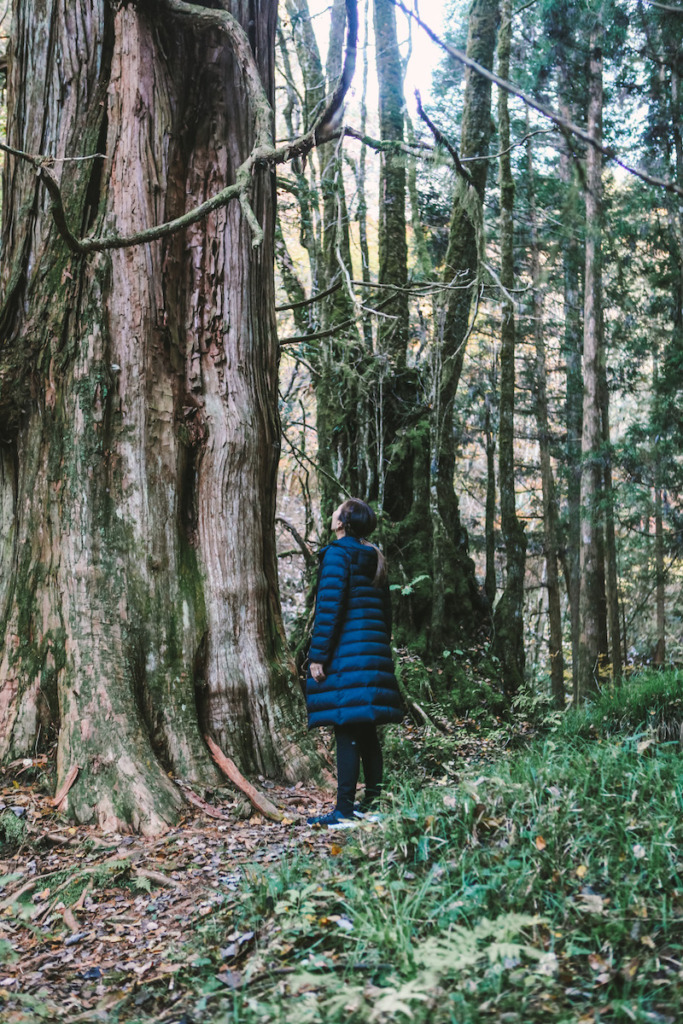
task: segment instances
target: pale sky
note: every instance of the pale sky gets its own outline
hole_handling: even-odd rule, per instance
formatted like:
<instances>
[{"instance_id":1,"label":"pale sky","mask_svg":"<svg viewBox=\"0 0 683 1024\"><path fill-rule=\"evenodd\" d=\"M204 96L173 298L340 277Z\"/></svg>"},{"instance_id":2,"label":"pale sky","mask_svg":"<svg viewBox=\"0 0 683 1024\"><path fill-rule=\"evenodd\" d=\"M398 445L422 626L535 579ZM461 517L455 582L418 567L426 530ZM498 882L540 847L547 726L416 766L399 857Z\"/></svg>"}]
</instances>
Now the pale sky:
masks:
<instances>
[{"instance_id":1,"label":"pale sky","mask_svg":"<svg viewBox=\"0 0 683 1024\"><path fill-rule=\"evenodd\" d=\"M397 9L398 36L402 54L407 54L412 33L411 55L405 81L405 96L411 118L415 121L415 107L414 90L419 89L424 100L430 95L432 81L432 72L444 58L444 52L414 23L410 28L409 19ZM352 89L347 104L347 122L355 127L359 126L359 101L362 89L363 71L364 25L366 18L366 3L370 4L367 14L368 28L368 87L366 99L370 126L376 123L377 99L377 86L375 70L375 55L371 0L359 0L359 44L357 64ZM323 63L326 55L330 5L329 0L309 0L309 7L314 24ZM418 7L421 18L438 34L442 34L446 4L444 0L420 0ZM412 1L407 0L406 7Z\"/></svg>"}]
</instances>

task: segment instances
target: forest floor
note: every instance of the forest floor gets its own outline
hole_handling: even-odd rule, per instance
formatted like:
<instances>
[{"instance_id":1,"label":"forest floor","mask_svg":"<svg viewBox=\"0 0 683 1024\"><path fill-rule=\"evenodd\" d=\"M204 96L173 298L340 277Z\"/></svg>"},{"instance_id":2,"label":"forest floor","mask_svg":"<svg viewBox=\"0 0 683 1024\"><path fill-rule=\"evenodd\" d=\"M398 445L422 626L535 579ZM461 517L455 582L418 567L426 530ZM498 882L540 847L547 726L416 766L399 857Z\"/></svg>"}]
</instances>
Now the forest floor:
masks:
<instances>
[{"instance_id":1,"label":"forest floor","mask_svg":"<svg viewBox=\"0 0 683 1024\"><path fill-rule=\"evenodd\" d=\"M178 827L158 839L106 834L92 827L70 825L57 815L49 800L49 763L18 763L0 776L0 823L17 820L17 842L0 844L0 1022L12 1024L67 1020L127 1024L285 1021L289 1024L501 1022L508 1024L638 1021L677 1024L683 1002L683 778L679 745L662 726L662 707L671 705L676 722L682 716L683 678L677 678L678 695L662 685L656 712L642 702L631 717L598 711L536 735L525 725L479 733L469 722L447 737L430 728L402 727L386 738L393 794L385 800L382 822L340 832L307 827L304 818L329 806L330 793L304 786L267 788L268 795L288 816L280 825L248 813L238 795L220 802L226 821L191 810Z\"/></svg>"},{"instance_id":2,"label":"forest floor","mask_svg":"<svg viewBox=\"0 0 683 1024\"><path fill-rule=\"evenodd\" d=\"M125 1019L135 1019L136 1008L151 1003L176 1003L189 987L184 977L196 966L205 967L207 952L219 954L214 977L223 987L240 988L245 978L238 968L251 960L257 938L252 930L227 929L205 948L197 937L212 932L215 917L224 921L232 908L249 897L244 880L297 854L323 860L338 857L346 841L345 833L306 826L306 818L331 809L331 792L314 787L266 785L263 791L286 814L282 824L263 819L238 793L214 806L225 820L210 817L189 807L181 823L158 840L103 832L93 825L71 825L54 809L52 800L54 764L44 756L0 769L0 814L15 815L18 846L5 858L0 844L0 1021L68 1020L75 1021L114 1019L128 1006ZM458 745L462 764L481 762L494 756L490 738L462 736ZM402 731L419 743L423 731L407 724ZM373 831L375 825L360 823L358 829Z\"/></svg>"}]
</instances>

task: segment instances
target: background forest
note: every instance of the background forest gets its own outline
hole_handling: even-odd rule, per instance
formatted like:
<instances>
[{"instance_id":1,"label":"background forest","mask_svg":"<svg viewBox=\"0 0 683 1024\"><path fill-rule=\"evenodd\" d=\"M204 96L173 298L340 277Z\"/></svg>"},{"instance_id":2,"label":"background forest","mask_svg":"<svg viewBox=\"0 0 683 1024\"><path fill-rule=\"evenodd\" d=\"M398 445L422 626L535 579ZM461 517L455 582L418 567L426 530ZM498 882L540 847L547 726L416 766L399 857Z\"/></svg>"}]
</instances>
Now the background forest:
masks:
<instances>
[{"instance_id":1,"label":"background forest","mask_svg":"<svg viewBox=\"0 0 683 1024\"><path fill-rule=\"evenodd\" d=\"M280 499L283 600L293 637L302 637L301 579L310 561L307 548L325 538L329 513L341 494L357 493L377 504L394 575L397 642L444 670L439 681L451 688L466 670L461 650L486 635L493 640L486 670L511 695L525 682L564 700L636 665L681 661L681 202L680 67L683 18L677 9L650 3L581 4L538 0L515 11L498 3L451 4L447 10L422 15L452 48L466 52L537 102L489 88L450 53L414 44L422 29L391 5L363 14L355 96L341 137L280 178L277 266L280 286L281 398L284 438ZM279 33L280 133L291 136L314 117L324 80L334 81L341 63L343 3L336 5L329 37L318 10L295 0L284 5ZM425 111L408 84L420 80ZM582 641L589 646L580 675Z\"/></svg>"},{"instance_id":2,"label":"background forest","mask_svg":"<svg viewBox=\"0 0 683 1024\"><path fill-rule=\"evenodd\" d=\"M683 540L683 7L674 0L457 0L419 4L388 0L43 0L0 0L1 257L0 270L0 1020L160 1024L548 1024L677 1024L683 999L683 613L681 551ZM318 546L328 541L331 510L349 493L373 503L393 585L395 665L409 713L383 735L386 783L379 819L339 834L303 824L332 799L332 738L307 736L299 686L311 624Z\"/></svg>"}]
</instances>

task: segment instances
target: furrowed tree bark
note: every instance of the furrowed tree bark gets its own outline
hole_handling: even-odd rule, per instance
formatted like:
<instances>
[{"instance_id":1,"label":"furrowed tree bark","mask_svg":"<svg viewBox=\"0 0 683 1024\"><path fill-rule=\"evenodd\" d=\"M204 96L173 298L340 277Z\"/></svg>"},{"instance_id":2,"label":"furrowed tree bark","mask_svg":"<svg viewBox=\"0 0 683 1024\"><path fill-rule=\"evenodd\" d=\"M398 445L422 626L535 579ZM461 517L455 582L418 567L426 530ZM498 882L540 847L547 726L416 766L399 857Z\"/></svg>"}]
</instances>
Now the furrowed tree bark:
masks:
<instances>
[{"instance_id":1,"label":"furrowed tree bark","mask_svg":"<svg viewBox=\"0 0 683 1024\"><path fill-rule=\"evenodd\" d=\"M538 235L532 145L529 139L527 145L527 159L531 254L531 271L533 290L534 330L536 354L536 419L538 431L543 502L543 539L548 601L550 674L553 702L558 709L564 709L565 701L564 665L561 602L558 563L559 533L558 512L555 493L555 484L551 462L549 417L547 389L547 371L544 326L544 298Z\"/></svg>"},{"instance_id":2,"label":"furrowed tree bark","mask_svg":"<svg viewBox=\"0 0 683 1024\"><path fill-rule=\"evenodd\" d=\"M197 785L214 784L217 776L200 733L204 725L245 771L295 778L308 771L307 753L294 745L305 729L280 621L273 523L278 434L273 278L273 183L269 170L254 175L253 206L265 236L258 250L237 203L166 241L85 257L73 256L57 235L45 195L29 165L8 158L4 180L0 324L0 404L5 428L3 522L0 623L0 757L24 756L58 729L58 780L76 764L82 769L67 797L67 811L79 821L97 820L107 828L157 832L175 819L183 799L166 771ZM34 5L15 0L15 31L10 59L9 139L18 148L59 158L106 152L106 159L54 164L70 222L85 234L108 229L125 236L181 214L229 183L253 146L255 115L240 66L220 31L177 21L148 3L114 9L104 0ZM276 3L234 1L231 13L248 29L266 92L272 101Z\"/></svg>"},{"instance_id":3,"label":"furrowed tree bark","mask_svg":"<svg viewBox=\"0 0 683 1024\"><path fill-rule=\"evenodd\" d=\"M602 210L602 155L593 147L589 147L586 157L586 240L585 263L583 372L584 383L581 492L580 603L580 629L578 699L582 698L599 689L600 658L606 646L603 630L604 612L604 565L602 555L602 538L603 522L600 510L602 491L602 439L600 388L600 361L602 357L601 226ZM588 131L600 140L602 133L602 55L595 29L590 39Z\"/></svg>"},{"instance_id":4,"label":"furrowed tree bark","mask_svg":"<svg viewBox=\"0 0 683 1024\"><path fill-rule=\"evenodd\" d=\"M526 539L523 527L516 513L514 438L516 328L514 305L505 295L502 301L500 364L499 480L502 531L506 552L506 582L494 612L494 649L500 663L504 686L508 695L517 692L524 682L524 623L523 618ZM510 130L507 93L499 89L498 108L498 125L501 154L499 164L501 217L500 230L501 263L500 278L509 296L514 288L514 184L511 167L510 146ZM511 0L502 0L498 47L498 65L500 77L509 79L511 42Z\"/></svg>"},{"instance_id":5,"label":"furrowed tree bark","mask_svg":"<svg viewBox=\"0 0 683 1024\"><path fill-rule=\"evenodd\" d=\"M491 130L491 87L489 81L467 68L459 156L480 159L468 165L472 186L459 174L456 184L443 279L445 284L462 286L459 290L448 291L439 318L433 368L433 408L430 433L430 515L433 533L433 603L430 640L433 651L440 653L447 638L459 627L472 634L486 624L488 613L474 574L474 565L468 554L468 537L461 523L458 500L454 490L455 446L453 423L455 397L462 370L471 309L477 289L478 275L477 215L469 189L473 188L480 202L485 198L487 160ZM469 17L467 55L488 68L492 68L499 14L499 0L474 0Z\"/></svg>"}]
</instances>

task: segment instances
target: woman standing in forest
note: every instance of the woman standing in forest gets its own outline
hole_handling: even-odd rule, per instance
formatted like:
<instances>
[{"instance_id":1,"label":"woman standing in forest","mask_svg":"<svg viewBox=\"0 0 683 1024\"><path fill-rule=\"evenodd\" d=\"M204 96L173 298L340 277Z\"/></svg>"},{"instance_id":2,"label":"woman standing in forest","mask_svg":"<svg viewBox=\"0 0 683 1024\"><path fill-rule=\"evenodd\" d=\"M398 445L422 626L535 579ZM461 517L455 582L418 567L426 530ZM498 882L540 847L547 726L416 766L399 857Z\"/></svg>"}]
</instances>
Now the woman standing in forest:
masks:
<instances>
[{"instance_id":1,"label":"woman standing in forest","mask_svg":"<svg viewBox=\"0 0 683 1024\"><path fill-rule=\"evenodd\" d=\"M376 725L401 721L403 712L391 654L391 607L385 560L380 550L366 539L376 527L376 515L361 499L349 498L336 509L332 518L332 530L338 538L322 550L313 634L309 652L309 669L306 691L309 728L334 725L337 750L337 798L335 808L328 814L308 819L308 823L334 827L347 827L354 822L354 798L362 761L365 780L365 794L359 809L365 813L378 805L382 783L383 761Z\"/></svg>"}]
</instances>

